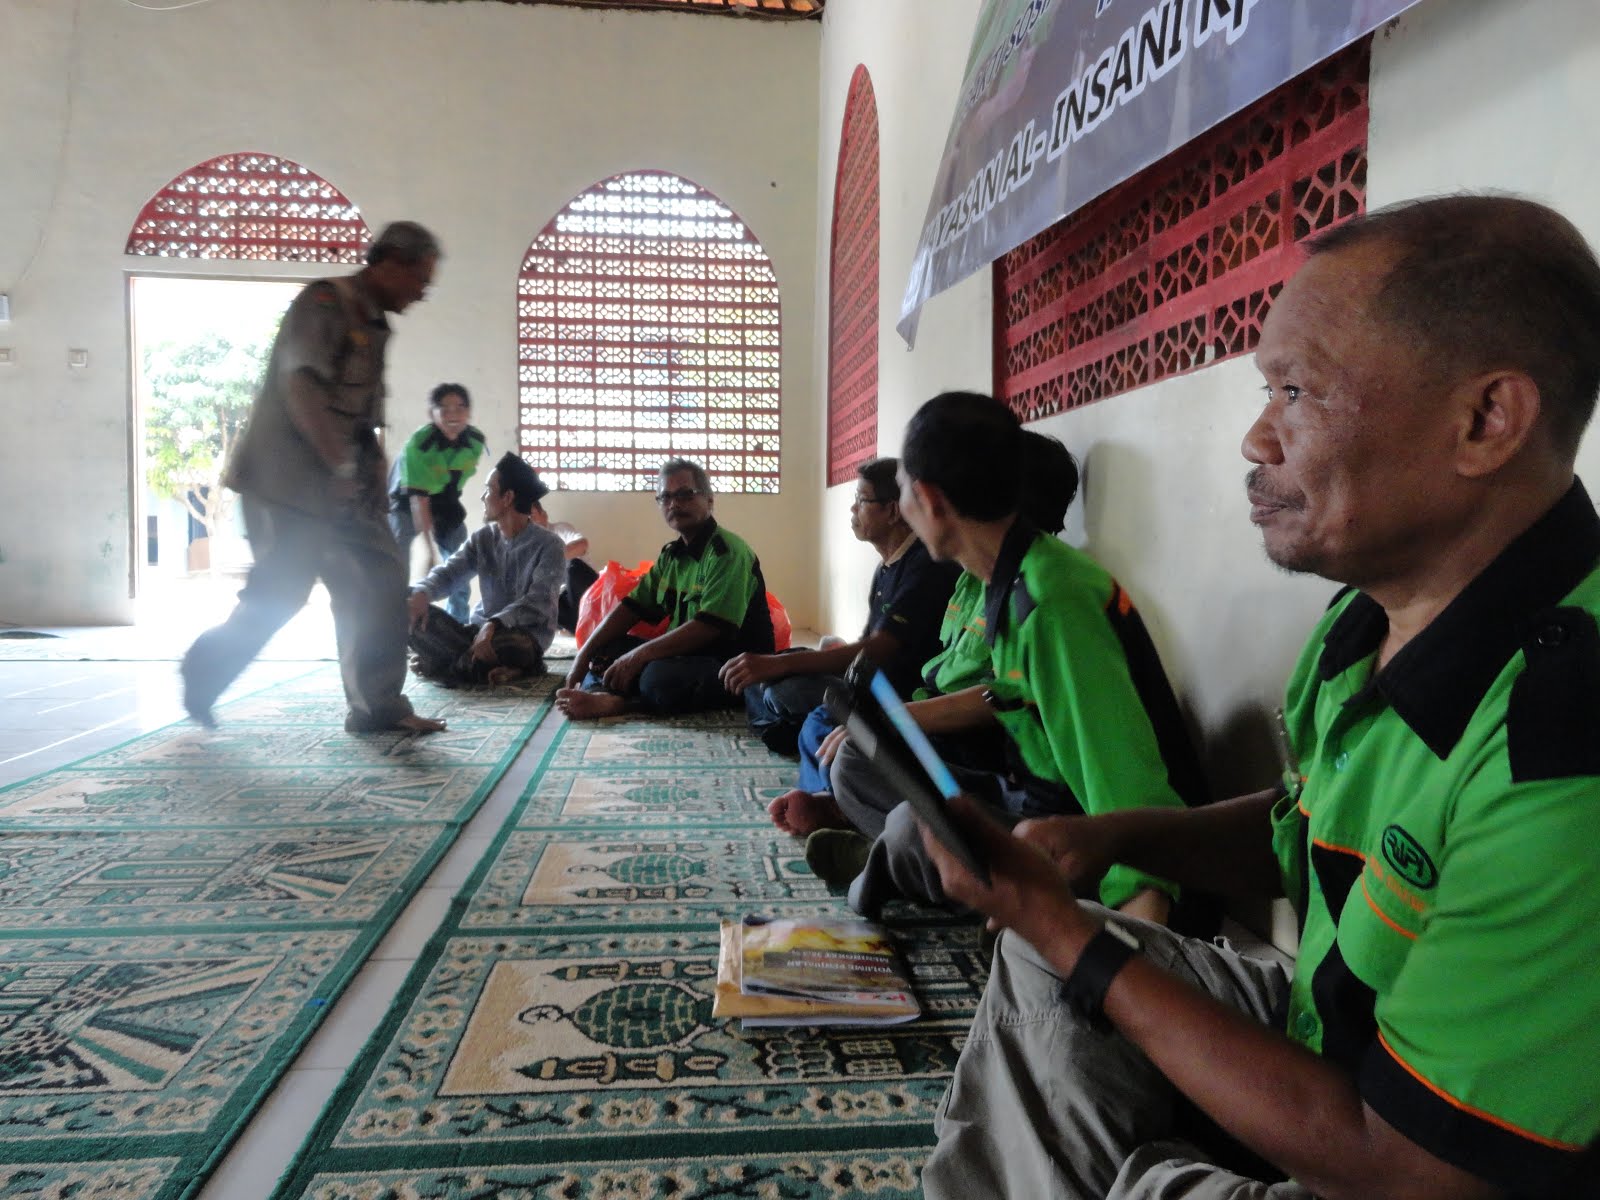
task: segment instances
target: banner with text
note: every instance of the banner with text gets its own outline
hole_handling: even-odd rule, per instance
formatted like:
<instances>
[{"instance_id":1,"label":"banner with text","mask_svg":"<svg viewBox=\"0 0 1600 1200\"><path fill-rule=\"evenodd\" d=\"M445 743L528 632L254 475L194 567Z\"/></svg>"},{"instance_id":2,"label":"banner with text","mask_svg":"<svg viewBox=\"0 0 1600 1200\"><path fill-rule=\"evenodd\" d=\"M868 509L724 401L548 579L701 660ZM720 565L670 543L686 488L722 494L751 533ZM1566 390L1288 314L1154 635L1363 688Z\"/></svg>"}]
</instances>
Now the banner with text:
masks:
<instances>
[{"instance_id":1,"label":"banner with text","mask_svg":"<svg viewBox=\"0 0 1600 1200\"><path fill-rule=\"evenodd\" d=\"M986 0L979 14L964 79L901 308L899 330L908 344L914 342L919 309L931 298L1406 9L1417 0L1001 0Z\"/></svg>"}]
</instances>

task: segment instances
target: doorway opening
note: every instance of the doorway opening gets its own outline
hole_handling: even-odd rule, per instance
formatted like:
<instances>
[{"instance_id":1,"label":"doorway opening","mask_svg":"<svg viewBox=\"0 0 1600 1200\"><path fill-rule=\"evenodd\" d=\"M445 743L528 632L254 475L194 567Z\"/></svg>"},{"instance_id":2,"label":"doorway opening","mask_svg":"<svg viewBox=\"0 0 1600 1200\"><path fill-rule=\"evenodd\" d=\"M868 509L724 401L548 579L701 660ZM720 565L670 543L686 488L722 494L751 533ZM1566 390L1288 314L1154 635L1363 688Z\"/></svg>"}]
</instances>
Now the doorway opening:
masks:
<instances>
[{"instance_id":1,"label":"doorway opening","mask_svg":"<svg viewBox=\"0 0 1600 1200\"><path fill-rule=\"evenodd\" d=\"M182 643L227 616L251 562L236 495L220 485L224 465L253 402L282 315L303 284L298 282L141 275L129 277L134 415L134 600L137 625ZM288 627L316 638L316 657L332 645L325 593L318 587L306 611Z\"/></svg>"}]
</instances>

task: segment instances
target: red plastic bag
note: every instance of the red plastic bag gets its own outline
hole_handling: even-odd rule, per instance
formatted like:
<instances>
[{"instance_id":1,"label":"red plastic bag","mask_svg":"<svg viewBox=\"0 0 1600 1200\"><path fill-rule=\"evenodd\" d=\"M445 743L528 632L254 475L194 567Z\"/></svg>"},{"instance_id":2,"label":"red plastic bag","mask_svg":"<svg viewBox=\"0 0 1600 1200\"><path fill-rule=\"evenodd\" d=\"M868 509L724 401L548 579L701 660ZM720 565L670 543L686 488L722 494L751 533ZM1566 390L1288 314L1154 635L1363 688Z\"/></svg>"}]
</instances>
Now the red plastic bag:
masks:
<instances>
[{"instance_id":1,"label":"red plastic bag","mask_svg":"<svg viewBox=\"0 0 1600 1200\"><path fill-rule=\"evenodd\" d=\"M650 569L653 564L651 560L641 560L635 569L626 569L614 560L606 563L594 582L585 592L580 602L575 638L581 647L623 598L630 594L637 583ZM655 623L639 622L629 632L641 638L651 638L665 631L668 623L665 618Z\"/></svg>"},{"instance_id":2,"label":"red plastic bag","mask_svg":"<svg viewBox=\"0 0 1600 1200\"><path fill-rule=\"evenodd\" d=\"M775 651L786 651L792 645L792 625L784 607L772 591L767 591L766 598L774 632Z\"/></svg>"},{"instance_id":3,"label":"red plastic bag","mask_svg":"<svg viewBox=\"0 0 1600 1200\"><path fill-rule=\"evenodd\" d=\"M651 560L643 560L632 570L625 568L615 561L608 561L581 599L575 633L577 641L581 646L653 565ZM774 594L768 590L766 597L774 631L775 651L787 650L792 643L792 625L784 607ZM637 637L648 639L667 631L668 619L653 623L640 621L628 632Z\"/></svg>"}]
</instances>

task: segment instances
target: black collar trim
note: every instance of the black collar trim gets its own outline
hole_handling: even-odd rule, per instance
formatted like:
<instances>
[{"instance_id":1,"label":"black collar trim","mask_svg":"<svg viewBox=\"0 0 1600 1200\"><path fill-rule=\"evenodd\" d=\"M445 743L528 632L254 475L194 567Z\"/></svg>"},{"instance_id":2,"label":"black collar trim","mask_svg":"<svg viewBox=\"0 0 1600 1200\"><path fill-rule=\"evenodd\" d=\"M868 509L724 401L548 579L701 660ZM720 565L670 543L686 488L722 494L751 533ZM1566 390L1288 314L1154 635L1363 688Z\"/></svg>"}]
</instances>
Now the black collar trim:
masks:
<instances>
[{"instance_id":1,"label":"black collar trim","mask_svg":"<svg viewBox=\"0 0 1600 1200\"><path fill-rule=\"evenodd\" d=\"M454 440L447 438L437 426L431 426L428 436L424 439L421 448L428 451L437 450L455 450L469 448L476 442L481 443L485 441L484 435L475 427L469 424L462 432L460 436Z\"/></svg>"},{"instance_id":2,"label":"black collar trim","mask_svg":"<svg viewBox=\"0 0 1600 1200\"><path fill-rule=\"evenodd\" d=\"M1038 534L1037 530L1025 519L1019 516L1014 521L1005 535L995 562L985 597L985 640L992 647L995 643L1010 608L1010 598L1020 578L1022 561Z\"/></svg>"},{"instance_id":3,"label":"black collar trim","mask_svg":"<svg viewBox=\"0 0 1600 1200\"><path fill-rule=\"evenodd\" d=\"M1364 704L1378 692L1441 761L1452 751L1492 683L1528 637L1539 614L1556 605L1600 562L1600 518L1582 484L1576 480L1560 502L1513 542L1420 633L1404 646L1349 704ZM1389 626L1384 610L1366 594L1357 594L1326 635L1317 670L1324 680L1332 679L1377 651Z\"/></svg>"},{"instance_id":4,"label":"black collar trim","mask_svg":"<svg viewBox=\"0 0 1600 1200\"><path fill-rule=\"evenodd\" d=\"M692 541L685 541L681 536L663 548L663 554L675 556L684 556L697 561L701 558L718 528L714 517L709 517L700 528Z\"/></svg>"}]
</instances>

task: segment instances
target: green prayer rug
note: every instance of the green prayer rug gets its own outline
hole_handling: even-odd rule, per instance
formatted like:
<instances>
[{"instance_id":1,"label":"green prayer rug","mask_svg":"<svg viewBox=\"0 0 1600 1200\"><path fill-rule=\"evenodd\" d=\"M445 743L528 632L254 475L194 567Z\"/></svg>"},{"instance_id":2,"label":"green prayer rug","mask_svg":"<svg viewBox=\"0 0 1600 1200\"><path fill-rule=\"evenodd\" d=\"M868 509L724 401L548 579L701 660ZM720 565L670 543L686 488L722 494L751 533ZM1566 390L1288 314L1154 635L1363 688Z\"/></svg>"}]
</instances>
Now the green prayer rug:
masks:
<instances>
[{"instance_id":1,"label":"green prayer rug","mask_svg":"<svg viewBox=\"0 0 1600 1200\"><path fill-rule=\"evenodd\" d=\"M444 691L416 682L410 691L420 710L445 716L449 732L420 738L400 734L350 735L342 730L345 707L336 668L326 667L222 707L218 732L177 724L0 791L0 1197L71 1197L75 1200L175 1200L195 1193L373 948L396 919L549 710L553 678L517 691Z\"/></svg>"},{"instance_id":2,"label":"green prayer rug","mask_svg":"<svg viewBox=\"0 0 1600 1200\"><path fill-rule=\"evenodd\" d=\"M477 868L275 1193L274 1200L543 1200L781 1200L915 1197L934 1119L987 974L976 924L902 905L891 913L925 1010L918 1022L892 1027L740 1030L739 1023L711 1018L720 917L846 913L802 862L800 841L777 832L765 812L768 801L793 785L795 765L770 754L733 713L563 725L513 815Z\"/></svg>"}]
</instances>

